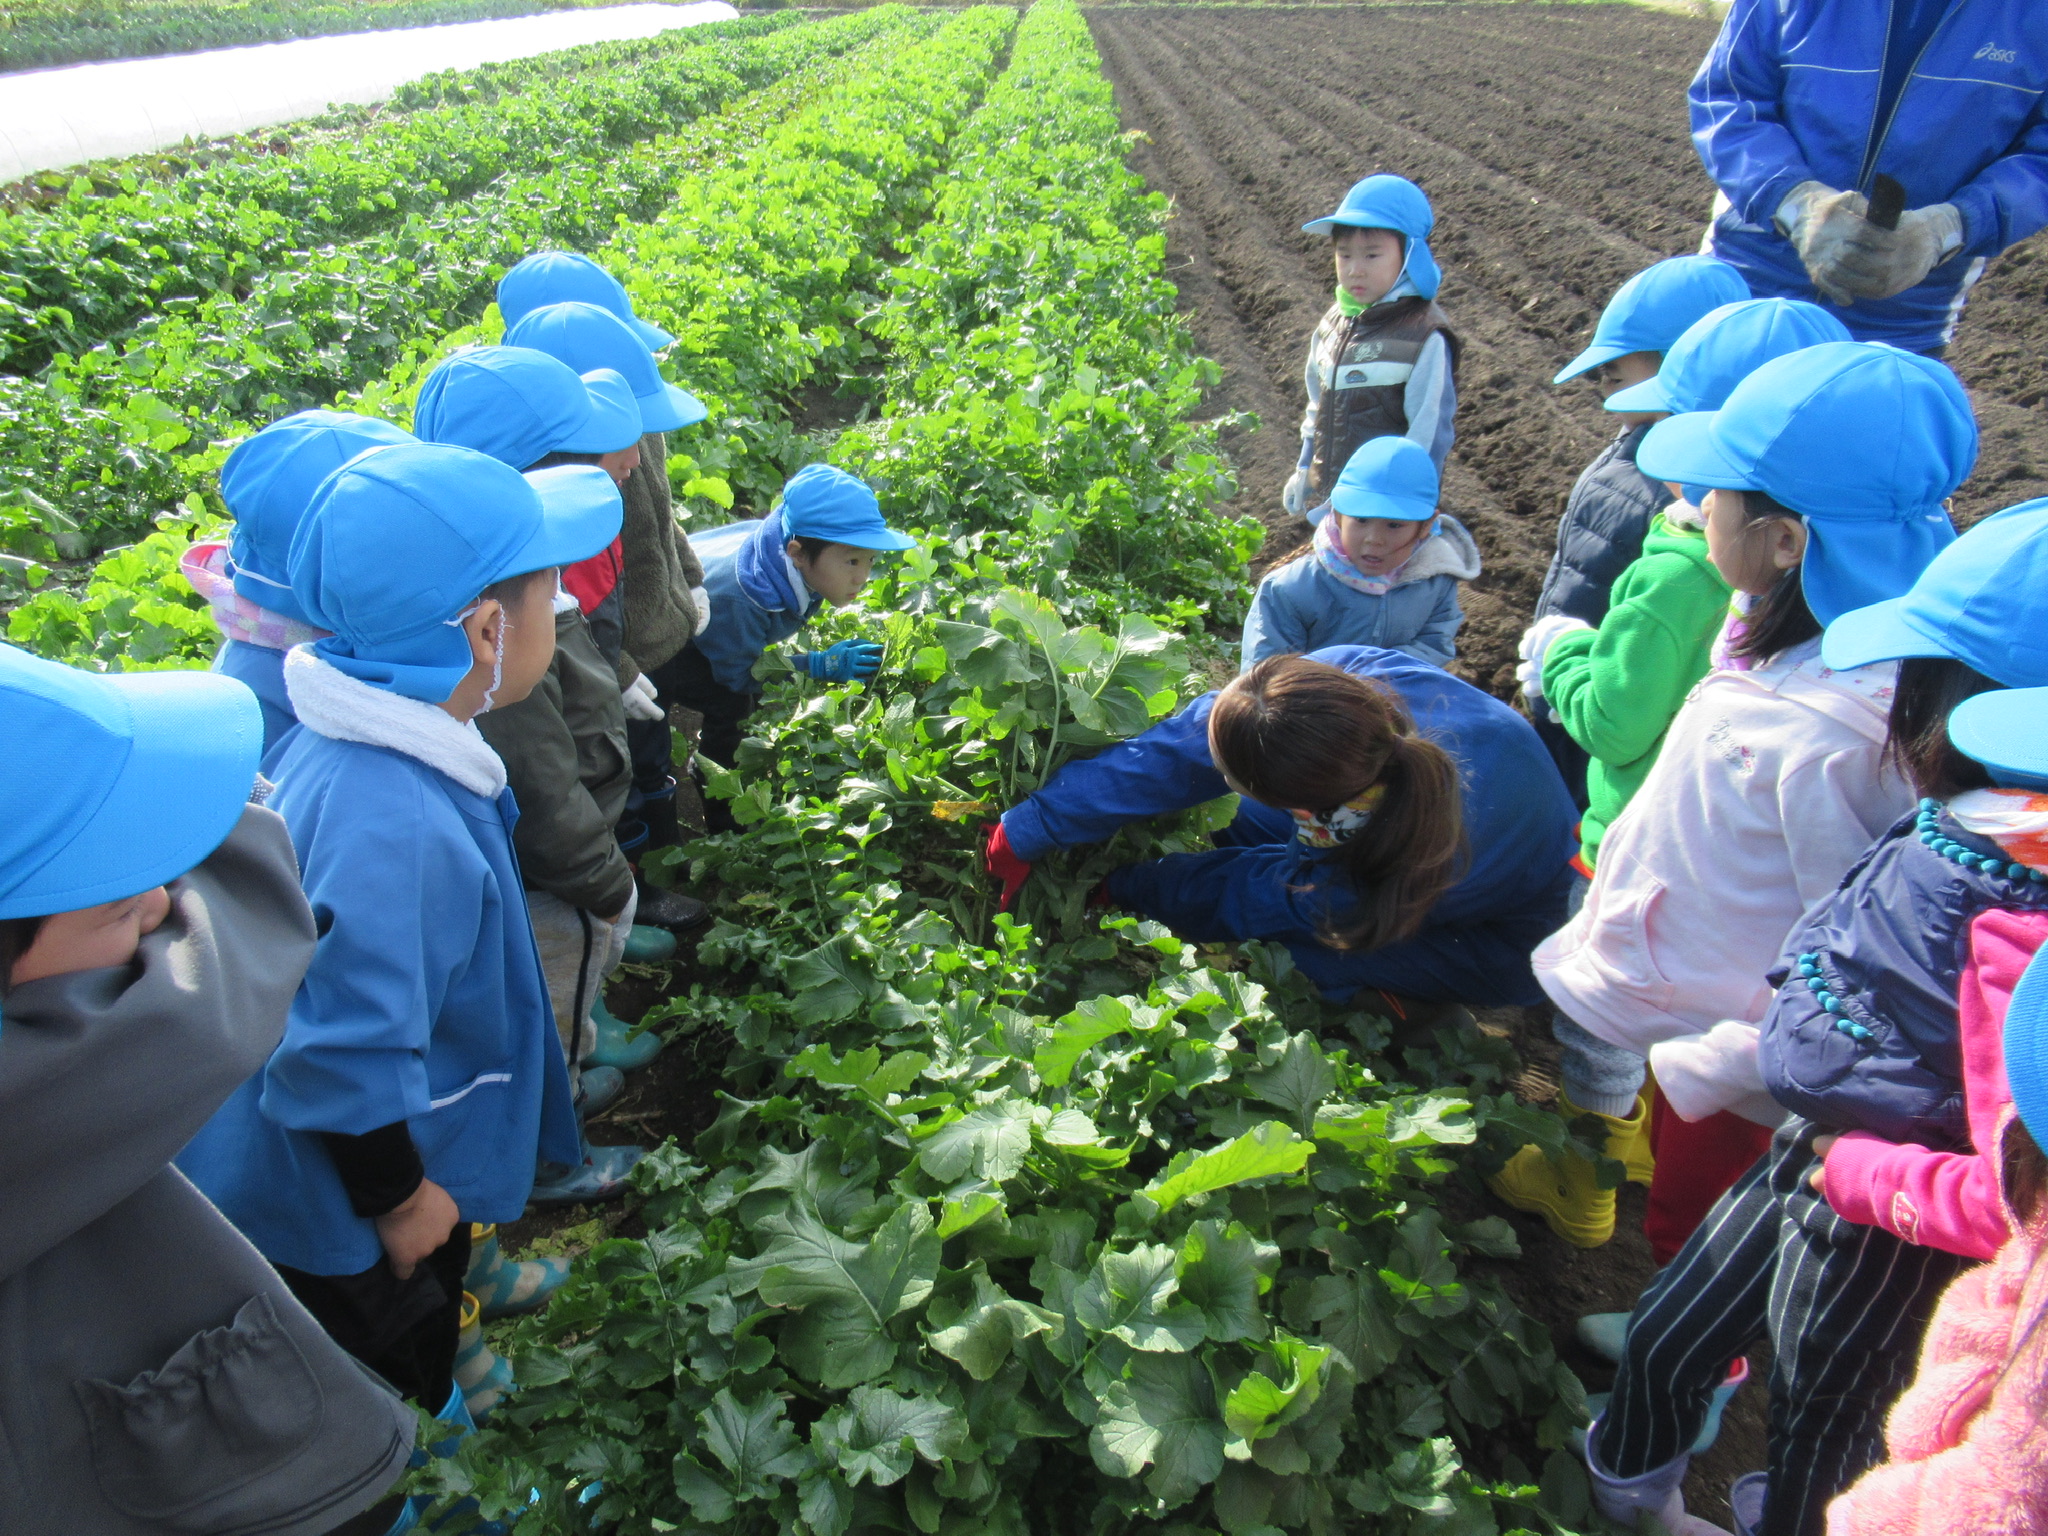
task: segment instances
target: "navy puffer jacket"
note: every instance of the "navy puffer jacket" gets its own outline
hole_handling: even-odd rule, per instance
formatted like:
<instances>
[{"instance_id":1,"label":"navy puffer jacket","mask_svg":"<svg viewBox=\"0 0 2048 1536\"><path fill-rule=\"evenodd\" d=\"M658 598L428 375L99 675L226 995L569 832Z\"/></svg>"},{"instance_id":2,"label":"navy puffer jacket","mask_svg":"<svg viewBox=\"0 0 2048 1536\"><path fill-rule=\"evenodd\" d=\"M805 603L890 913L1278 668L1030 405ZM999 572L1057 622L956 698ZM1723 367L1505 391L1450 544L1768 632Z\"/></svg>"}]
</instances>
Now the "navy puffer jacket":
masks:
<instances>
[{"instance_id":1,"label":"navy puffer jacket","mask_svg":"<svg viewBox=\"0 0 2048 1536\"><path fill-rule=\"evenodd\" d=\"M1560 613L1597 626L1608 610L1610 589L1622 571L1639 557L1651 518L1673 499L1665 486L1642 473L1634 461L1648 424L1622 431L1588 466L1575 482L1559 524L1556 550L1535 607L1534 618Z\"/></svg>"}]
</instances>

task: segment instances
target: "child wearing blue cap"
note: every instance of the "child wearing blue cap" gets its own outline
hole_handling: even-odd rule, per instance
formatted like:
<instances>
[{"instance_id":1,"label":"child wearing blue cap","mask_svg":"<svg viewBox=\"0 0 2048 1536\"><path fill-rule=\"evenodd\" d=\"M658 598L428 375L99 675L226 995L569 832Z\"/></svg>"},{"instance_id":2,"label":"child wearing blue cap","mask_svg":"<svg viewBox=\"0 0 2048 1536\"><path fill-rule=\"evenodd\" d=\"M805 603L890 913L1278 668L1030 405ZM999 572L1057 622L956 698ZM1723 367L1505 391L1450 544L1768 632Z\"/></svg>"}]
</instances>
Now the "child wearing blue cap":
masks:
<instances>
[{"instance_id":1,"label":"child wearing blue cap","mask_svg":"<svg viewBox=\"0 0 2048 1536\"><path fill-rule=\"evenodd\" d=\"M421 1404L438 1409L450 1394L472 1223L516 1220L543 1165L586 1162L510 836L517 811L501 762L472 724L477 715L525 696L546 673L555 643L551 607L557 568L605 546L619 530L619 492L599 469L569 466L527 476L472 450L417 442L362 454L326 480L293 541L289 571L299 604L330 635L290 652L285 675L301 723L270 766L321 934L278 1050L191 1141L179 1164L260 1249L341 1345Z\"/></svg>"},{"instance_id":2,"label":"child wearing blue cap","mask_svg":"<svg viewBox=\"0 0 2048 1536\"><path fill-rule=\"evenodd\" d=\"M1995 1010L2048 932L2048 822L2032 789L2004 789L1949 731L1968 707L2011 725L2006 740L2038 731L2039 716L2002 688L2048 685L2048 647L2035 638L2048 632L2048 502L2033 502L1985 520L1934 558L1906 593L1836 616L1821 645L1822 661L1837 669L1896 664L1886 751L1920 799L1790 931L1768 979L1776 990L1764 1010L1719 1024L1707 1040L1659 1046L1651 1060L1676 1105L1684 1091L1703 1105L1766 1094L1783 1116L1767 1154L1721 1201L1638 1305L1623 1349L1615 1396L1592 1436L1597 1474L1626 1482L1667 1472L1671 1455L1697 1432L1702 1381L1767 1334L1775 1351L1769 1473L1730 1501L1761 1509L1745 1526L1818 1533L1830 1498L1881 1455L1883 1413L1906 1379L1911 1346L1940 1291L1968 1259L1989 1258L2009 1232L1994 1180L2001 1101Z\"/></svg>"},{"instance_id":3,"label":"child wearing blue cap","mask_svg":"<svg viewBox=\"0 0 2048 1536\"><path fill-rule=\"evenodd\" d=\"M676 837L672 734L658 677L708 621L702 564L677 520L669 478L666 433L704 421L707 409L694 396L663 379L653 356L668 335L634 318L621 288L614 300L593 299L582 286L594 282L591 263L548 257L527 268L512 289L515 306L533 305L509 319L504 342L545 352L580 372L608 368L625 378L643 419L638 461L622 484L625 506L616 588L621 600L621 632L616 650L606 644L625 693L635 770L628 819L646 828L646 847L668 846Z\"/></svg>"},{"instance_id":4,"label":"child wearing blue cap","mask_svg":"<svg viewBox=\"0 0 2048 1536\"><path fill-rule=\"evenodd\" d=\"M634 1037L604 1006L600 989L623 957L637 921L673 946L668 928L690 929L709 920L704 904L679 893L657 892L643 913L629 852L615 835L633 785L627 719L614 663L606 660L566 577L554 600L555 651L547 673L528 696L480 715L477 728L505 764L508 783L522 810L513 836L540 953L580 1109L586 1118L607 1106L623 1089L622 1072L646 1065L661 1048L658 1034ZM637 462L642 420L627 379L603 367L579 375L552 355L525 347L467 348L443 361L424 381L415 409L414 430L426 441L475 449L521 471L569 463L595 464L622 485ZM538 1186L532 1199L543 1204L591 1198L580 1165L566 1187Z\"/></svg>"},{"instance_id":5,"label":"child wearing blue cap","mask_svg":"<svg viewBox=\"0 0 2048 1536\"><path fill-rule=\"evenodd\" d=\"M709 627L687 644L661 676L661 694L704 716L698 749L715 763L731 767L739 745L741 724L759 703L761 687L754 670L771 648L796 635L821 606L849 607L864 589L878 553L913 548L915 541L885 525L873 490L837 466L812 463L788 480L779 504L765 518L732 523L698 537L713 618ZM873 677L881 664L883 648L879 643L848 639L817 652L797 651L787 658L792 669L817 680L843 683ZM714 830L729 830L729 814L722 802L706 802Z\"/></svg>"},{"instance_id":6,"label":"child wearing blue cap","mask_svg":"<svg viewBox=\"0 0 2048 1536\"><path fill-rule=\"evenodd\" d=\"M404 1469L415 1435L413 1414L338 1349L257 1251L171 1165L176 1152L275 1046L316 936L284 823L250 801L263 734L259 703L242 683L202 672L83 674L0 644L0 1143L0 1318L0 1420L8 1424L8 1475L0 1480L0 1530L150 1536L167 1530L323 1532L368 1510Z\"/></svg>"},{"instance_id":7,"label":"child wearing blue cap","mask_svg":"<svg viewBox=\"0 0 2048 1536\"><path fill-rule=\"evenodd\" d=\"M1558 525L1555 551L1534 608L1532 624L1521 640L1518 675L1531 702L1531 716L1581 809L1587 805L1587 754L1535 699L1540 687L1542 646L1569 620L1595 626L1605 614L1614 580L1641 552L1651 517L1672 499L1668 488L1640 472L1634 460L1643 437L1662 413L1616 409L1616 435L1576 478ZM1553 385L1588 377L1604 399L1655 375L1666 352L1688 328L1717 307L1749 297L1747 288L1732 267L1713 258L1690 256L1661 261L1632 276L1614 294L1600 316L1591 343L1554 376Z\"/></svg>"},{"instance_id":8,"label":"child wearing blue cap","mask_svg":"<svg viewBox=\"0 0 2048 1536\"><path fill-rule=\"evenodd\" d=\"M321 637L325 632L308 621L291 592L285 569L292 536L318 485L340 465L365 449L410 441L408 434L386 422L339 411L309 410L282 419L242 442L229 456L221 473L221 495L236 526L231 542L195 542L180 559L180 573L207 602L223 640L213 668L248 684L263 706L265 752L269 752L295 722L283 680L284 654L294 645Z\"/></svg>"},{"instance_id":9,"label":"child wearing blue cap","mask_svg":"<svg viewBox=\"0 0 2048 1536\"><path fill-rule=\"evenodd\" d=\"M1731 588L1711 557L1700 510L1682 495L1652 516L1640 556L1615 581L1610 605L1595 627L1560 613L1539 621L1524 638L1524 691L1580 749L1587 767L1588 803L1580 828L1579 895L1592 878L1603 837L1647 778L1680 705L1709 668L1712 643L1728 610ZM1817 307L1794 300L1743 300L1713 310L1672 343L1655 378L1609 396L1609 408L1669 414L1718 409L1739 381L1767 361L1811 345L1847 337L1838 322ZM1633 1175L1654 1185L1644 1114L1662 1114L1643 1094L1641 1055L1588 1033L1560 1011L1551 1024L1562 1050L1560 1113L1569 1119L1590 1111L1642 1129L1627 1145ZM1611 1232L1611 1204L1584 1178L1561 1185L1542 1152L1526 1147L1491 1183L1496 1193L1516 1207L1540 1212L1566 1239L1592 1246ZM1687 1164L1683 1125L1666 1115L1655 1135ZM1653 1198L1653 1225L1662 1225L1662 1203Z\"/></svg>"},{"instance_id":10,"label":"child wearing blue cap","mask_svg":"<svg viewBox=\"0 0 2048 1536\"><path fill-rule=\"evenodd\" d=\"M1435 299L1442 276L1426 241L1434 226L1434 212L1419 186L1399 176L1378 174L1354 184L1333 213L1302 226L1305 233L1330 236L1336 268L1336 299L1311 336L1304 372L1307 407L1301 426L1302 448L1296 469L1282 492L1286 510L1318 523L1341 472L1362 443L1381 435L1408 436L1429 454L1440 475L1454 440L1459 342Z\"/></svg>"},{"instance_id":11,"label":"child wearing blue cap","mask_svg":"<svg viewBox=\"0 0 2048 1536\"><path fill-rule=\"evenodd\" d=\"M1675 415L1652 428L1638 454L1643 469L1663 480L1706 488L1707 552L1724 580L1754 605L1732 636L1727 665L1704 678L1675 717L1648 776L1604 835L1583 910L1536 952L1535 968L1554 1004L1574 1025L1640 1059L1609 1058L1586 1091L1633 1098L1643 1087L1641 1058L1661 1042L1704 1034L1724 1019L1756 1019L1764 1001L1755 983L1798 914L1830 889L1862 848L1907 808L1904 787L1877 763L1894 678L1886 666L1841 670L1823 664L1816 644L1822 624L1856 602L1900 593L1953 534L1942 505L1974 464L1977 435L1966 397L1944 367L1879 345L1826 342L1767 361L1735 387L1719 410ZM1758 1151L1757 1132L1732 1115L1685 1136L1686 1154L1652 1173L1648 1228L1654 1257L1669 1256ZM1599 1191L1586 1166L1554 1167L1557 1228L1596 1240L1611 1227L1610 1192ZM1610 1148L1625 1148L1647 1130L1638 1113L1611 1126ZM1658 1086L1682 1117L1688 1106L1661 1071Z\"/></svg>"},{"instance_id":12,"label":"child wearing blue cap","mask_svg":"<svg viewBox=\"0 0 2048 1536\"><path fill-rule=\"evenodd\" d=\"M1272 655L1303 653L1333 645L1364 645L1396 650L1433 665L1447 665L1455 656L1455 637L1463 619L1457 584L1480 574L1480 556L1472 537L1455 518L1438 512L1438 471L1430 456L1409 438L1389 435L1366 440L1355 452L1331 493L1330 512L1317 526L1309 547L1268 574L1258 587L1242 632L1241 671Z\"/></svg>"}]
</instances>

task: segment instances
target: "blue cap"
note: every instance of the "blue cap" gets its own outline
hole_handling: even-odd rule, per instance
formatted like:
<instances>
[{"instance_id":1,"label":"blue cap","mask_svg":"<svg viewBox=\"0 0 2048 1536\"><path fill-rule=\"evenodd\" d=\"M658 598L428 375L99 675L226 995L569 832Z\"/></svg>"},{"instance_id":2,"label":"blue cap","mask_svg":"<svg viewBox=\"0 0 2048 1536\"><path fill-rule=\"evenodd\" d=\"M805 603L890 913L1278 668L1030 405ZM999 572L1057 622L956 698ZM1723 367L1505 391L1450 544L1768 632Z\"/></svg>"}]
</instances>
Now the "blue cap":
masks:
<instances>
[{"instance_id":1,"label":"blue cap","mask_svg":"<svg viewBox=\"0 0 2048 1536\"><path fill-rule=\"evenodd\" d=\"M2020 504L1980 521L1941 552L1925 568L1906 594L1844 614L1831 623L1823 641L1823 661L1838 670L1907 657L1953 657L2010 689L2048 686L2048 498Z\"/></svg>"},{"instance_id":2,"label":"blue cap","mask_svg":"<svg viewBox=\"0 0 2048 1536\"><path fill-rule=\"evenodd\" d=\"M1673 346L1689 327L1716 308L1751 297L1747 284L1734 267L1713 257L1695 255L1665 259L1633 275L1618 289L1602 311L1590 344L1553 377L1553 384L1562 384L1616 358L1638 352L1664 352Z\"/></svg>"},{"instance_id":3,"label":"blue cap","mask_svg":"<svg viewBox=\"0 0 2048 1536\"><path fill-rule=\"evenodd\" d=\"M708 411L693 395L663 380L651 355L626 324L610 312L593 304L571 301L537 308L508 329L503 339L507 345L535 348L551 355L581 374L606 367L624 376L637 402L645 432L666 432L704 420Z\"/></svg>"},{"instance_id":4,"label":"blue cap","mask_svg":"<svg viewBox=\"0 0 2048 1536\"><path fill-rule=\"evenodd\" d=\"M1960 751L1984 765L1998 785L2048 792L2048 687L1996 689L1967 698L1951 712L1946 726L1951 743Z\"/></svg>"},{"instance_id":5,"label":"blue cap","mask_svg":"<svg viewBox=\"0 0 2048 1536\"><path fill-rule=\"evenodd\" d=\"M620 451L635 445L643 434L643 426L637 402L627 379L615 369L597 368L582 374L581 379L592 401L593 413L589 426L573 440L563 445L564 452L607 454Z\"/></svg>"},{"instance_id":6,"label":"blue cap","mask_svg":"<svg viewBox=\"0 0 2048 1536\"><path fill-rule=\"evenodd\" d=\"M1765 363L1733 390L1720 410L1672 416L1650 429L1637 452L1637 467L1654 479L1722 489L1760 490L1804 517L1809 535L1801 574L1808 606L1825 626L1847 612L1902 594L1956 534L1942 503L1968 475L1977 457L1978 431L1966 396L1952 372L1938 362L1879 343L1834 342L1803 349Z\"/></svg>"},{"instance_id":7,"label":"blue cap","mask_svg":"<svg viewBox=\"0 0 2048 1536\"><path fill-rule=\"evenodd\" d=\"M471 448L521 471L555 452L602 453L625 447L639 438L639 414L628 390L622 403L611 393L601 403L577 373L547 353L515 345L469 348L449 356L427 376L414 409L414 431L422 441Z\"/></svg>"},{"instance_id":8,"label":"blue cap","mask_svg":"<svg viewBox=\"0 0 2048 1536\"><path fill-rule=\"evenodd\" d=\"M623 503L609 475L595 466L562 466L522 475L495 458L463 447L422 443L374 450L351 461L323 484L293 543L290 567L294 589L313 623L334 633L314 644L319 656L366 683L428 702L446 701L469 670L472 655L458 618L491 583L523 573L575 563L604 549L620 531Z\"/></svg>"},{"instance_id":9,"label":"blue cap","mask_svg":"<svg viewBox=\"0 0 2048 1536\"><path fill-rule=\"evenodd\" d=\"M574 252L538 252L524 258L501 278L495 295L504 324L508 329L534 310L560 302L582 302L600 306L627 324L650 352L658 352L675 342L673 335L636 316L628 294L616 278L590 258Z\"/></svg>"},{"instance_id":10,"label":"blue cap","mask_svg":"<svg viewBox=\"0 0 2048 1536\"><path fill-rule=\"evenodd\" d=\"M1405 178L1389 174L1376 174L1353 184L1334 213L1304 224L1301 229L1310 234L1328 234L1338 227L1387 229L1405 236L1405 257L1402 273L1423 298L1435 298L1441 283L1441 272L1426 242L1435 224L1433 210L1423 190Z\"/></svg>"},{"instance_id":11,"label":"blue cap","mask_svg":"<svg viewBox=\"0 0 2048 1536\"><path fill-rule=\"evenodd\" d=\"M1330 509L1345 516L1410 521L1427 520L1437 515L1440 487L1439 476L1431 455L1413 440L1396 434L1367 439L1353 454L1341 472L1329 500Z\"/></svg>"},{"instance_id":12,"label":"blue cap","mask_svg":"<svg viewBox=\"0 0 2048 1536\"><path fill-rule=\"evenodd\" d=\"M0 918L45 916L129 897L182 875L210 855L242 816L262 750L262 711L248 686L221 674L180 670L103 674L78 671L0 643Z\"/></svg>"},{"instance_id":13,"label":"blue cap","mask_svg":"<svg viewBox=\"0 0 2048 1536\"><path fill-rule=\"evenodd\" d=\"M835 466L816 462L799 470L785 485L780 513L787 536L820 538L857 548L882 551L913 548L916 541L884 525L875 493L858 478Z\"/></svg>"},{"instance_id":14,"label":"blue cap","mask_svg":"<svg viewBox=\"0 0 2048 1536\"><path fill-rule=\"evenodd\" d=\"M2048 1147L2048 948L2035 953L2014 989L2006 1011L2003 1033L2004 1069L2016 1113L2036 1142Z\"/></svg>"},{"instance_id":15,"label":"blue cap","mask_svg":"<svg viewBox=\"0 0 2048 1536\"><path fill-rule=\"evenodd\" d=\"M1852 340L1847 328L1832 314L1812 302L1779 298L1747 299L1720 306L1692 324L1667 350L1655 377L1611 394L1604 403L1607 411L1681 413L1718 410L1738 383L1767 361L1814 345Z\"/></svg>"},{"instance_id":16,"label":"blue cap","mask_svg":"<svg viewBox=\"0 0 2048 1536\"><path fill-rule=\"evenodd\" d=\"M384 421L332 410L307 410L279 420L235 447L221 471L221 495L236 524L230 550L234 588L245 599L304 624L312 622L300 607L289 585L288 562L292 538L317 488L336 468L369 448L411 442L412 435Z\"/></svg>"}]
</instances>

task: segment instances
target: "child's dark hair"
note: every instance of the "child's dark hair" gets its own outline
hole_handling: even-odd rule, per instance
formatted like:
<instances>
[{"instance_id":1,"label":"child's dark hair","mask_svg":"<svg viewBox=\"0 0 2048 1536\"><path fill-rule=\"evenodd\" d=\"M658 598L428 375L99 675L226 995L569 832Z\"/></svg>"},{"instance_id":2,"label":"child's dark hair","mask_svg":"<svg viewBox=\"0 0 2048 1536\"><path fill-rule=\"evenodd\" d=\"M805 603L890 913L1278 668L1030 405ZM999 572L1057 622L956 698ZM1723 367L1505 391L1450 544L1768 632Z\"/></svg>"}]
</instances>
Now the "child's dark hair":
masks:
<instances>
[{"instance_id":1,"label":"child's dark hair","mask_svg":"<svg viewBox=\"0 0 2048 1536\"><path fill-rule=\"evenodd\" d=\"M1747 615L1744 631L1729 645L1730 656L1761 662L1821 634L1823 627L1806 602L1800 565L1782 571L1770 590L1760 598ZM1759 490L1744 490L1745 533L1757 523L1776 518L1800 519L1801 515Z\"/></svg>"},{"instance_id":2,"label":"child's dark hair","mask_svg":"<svg viewBox=\"0 0 2048 1536\"><path fill-rule=\"evenodd\" d=\"M524 469L521 473L530 473L544 469L568 465L601 466L604 454L554 451Z\"/></svg>"},{"instance_id":3,"label":"child's dark hair","mask_svg":"<svg viewBox=\"0 0 2048 1536\"><path fill-rule=\"evenodd\" d=\"M1963 700L2004 686L1958 660L1945 657L1911 657L1900 662L1894 697L1890 708L1884 760L1911 783L1917 796L1946 800L1969 790L1991 786L1992 780L1986 768L1954 747L1947 730L1948 716Z\"/></svg>"},{"instance_id":4,"label":"child's dark hair","mask_svg":"<svg viewBox=\"0 0 2048 1536\"><path fill-rule=\"evenodd\" d=\"M17 961L33 947L45 919L41 917L0 918L0 997L4 997L10 988L12 971Z\"/></svg>"},{"instance_id":5,"label":"child's dark hair","mask_svg":"<svg viewBox=\"0 0 2048 1536\"><path fill-rule=\"evenodd\" d=\"M1328 852L1356 892L1358 914L1347 926L1328 925L1322 939L1333 948L1368 950L1412 936L1459 872L1466 850L1457 765L1437 744L1419 735L1399 696L1369 680L1296 655L1269 658L1234 680L1218 696L1209 723L1215 759L1233 781L1264 804L1326 813L1378 784L1386 790L1367 827Z\"/></svg>"},{"instance_id":6,"label":"child's dark hair","mask_svg":"<svg viewBox=\"0 0 2048 1536\"><path fill-rule=\"evenodd\" d=\"M836 541L816 537L799 535L794 537L804 558L813 562Z\"/></svg>"},{"instance_id":7,"label":"child's dark hair","mask_svg":"<svg viewBox=\"0 0 2048 1536\"><path fill-rule=\"evenodd\" d=\"M503 606L509 608L514 606L522 600L528 588L537 578L550 573L551 567L505 577L491 584L481 595L497 601Z\"/></svg>"}]
</instances>

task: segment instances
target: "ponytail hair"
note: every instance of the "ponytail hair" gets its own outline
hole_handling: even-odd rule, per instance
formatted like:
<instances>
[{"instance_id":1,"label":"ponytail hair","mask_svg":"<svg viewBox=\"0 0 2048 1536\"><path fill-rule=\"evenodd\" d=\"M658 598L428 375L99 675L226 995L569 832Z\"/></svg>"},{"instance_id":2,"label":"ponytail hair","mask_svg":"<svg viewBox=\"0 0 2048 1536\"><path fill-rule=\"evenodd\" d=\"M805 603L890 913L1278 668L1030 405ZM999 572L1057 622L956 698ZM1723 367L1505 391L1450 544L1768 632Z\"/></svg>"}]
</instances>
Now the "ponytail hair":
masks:
<instances>
[{"instance_id":1,"label":"ponytail hair","mask_svg":"<svg viewBox=\"0 0 2048 1536\"><path fill-rule=\"evenodd\" d=\"M1371 950L1412 936L1459 873L1466 853L1458 766L1441 747L1419 735L1400 697L1376 682L1300 656L1269 657L1233 681L1218 696L1208 724L1215 763L1241 790L1263 804L1327 815L1376 786L1383 792L1364 827L1329 850L1325 859L1340 870L1356 895L1357 912L1347 924L1326 926L1322 941L1339 950Z\"/></svg>"}]
</instances>

